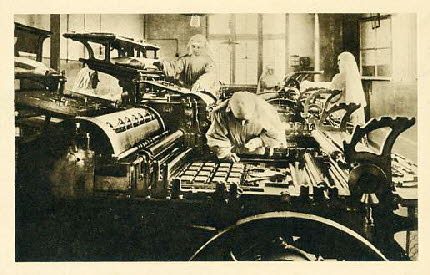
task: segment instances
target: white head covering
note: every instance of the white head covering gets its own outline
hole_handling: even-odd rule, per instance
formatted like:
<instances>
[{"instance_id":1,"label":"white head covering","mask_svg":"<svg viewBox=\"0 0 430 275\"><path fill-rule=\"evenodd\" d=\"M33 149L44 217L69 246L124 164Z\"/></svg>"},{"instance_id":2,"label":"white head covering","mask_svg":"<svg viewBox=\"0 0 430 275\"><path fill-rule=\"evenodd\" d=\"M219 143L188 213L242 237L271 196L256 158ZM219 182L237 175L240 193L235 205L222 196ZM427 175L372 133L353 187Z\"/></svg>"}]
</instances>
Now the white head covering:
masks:
<instances>
[{"instance_id":1,"label":"white head covering","mask_svg":"<svg viewBox=\"0 0 430 275\"><path fill-rule=\"evenodd\" d=\"M364 92L361 81L361 77L358 68L357 64L353 55L349 52L343 52L338 56L340 75L344 81L345 85L344 89L345 93L345 102L349 103L350 102L356 103L361 105L361 107L366 107L366 102Z\"/></svg>"},{"instance_id":2,"label":"white head covering","mask_svg":"<svg viewBox=\"0 0 430 275\"><path fill-rule=\"evenodd\" d=\"M261 75L258 82L257 89L257 94L267 92L272 90L278 85L280 81L280 77L277 77L279 76L275 74L275 69L273 65L269 64L265 66L264 71Z\"/></svg>"},{"instance_id":3,"label":"white head covering","mask_svg":"<svg viewBox=\"0 0 430 275\"><path fill-rule=\"evenodd\" d=\"M269 64L265 66L264 74L269 74L270 71L272 75L274 72L274 66L270 64Z\"/></svg>"},{"instance_id":4,"label":"white head covering","mask_svg":"<svg viewBox=\"0 0 430 275\"><path fill-rule=\"evenodd\" d=\"M236 92L230 99L228 105L235 118L242 120L248 121L250 123L260 123L266 127L270 128L272 124L273 125L281 125L280 117L275 107L266 101L261 97L249 92Z\"/></svg>"},{"instance_id":5,"label":"white head covering","mask_svg":"<svg viewBox=\"0 0 430 275\"><path fill-rule=\"evenodd\" d=\"M193 36L192 36L189 41L187 45L187 50L190 55L191 53L191 45L196 42L200 43L202 48L201 51L202 55L209 55L209 44L206 38L206 37L201 34L197 34Z\"/></svg>"},{"instance_id":6,"label":"white head covering","mask_svg":"<svg viewBox=\"0 0 430 275\"><path fill-rule=\"evenodd\" d=\"M235 92L229 101L229 106L233 114L237 119L242 120L250 120L254 118L256 105L255 99L253 95L247 92Z\"/></svg>"}]
</instances>

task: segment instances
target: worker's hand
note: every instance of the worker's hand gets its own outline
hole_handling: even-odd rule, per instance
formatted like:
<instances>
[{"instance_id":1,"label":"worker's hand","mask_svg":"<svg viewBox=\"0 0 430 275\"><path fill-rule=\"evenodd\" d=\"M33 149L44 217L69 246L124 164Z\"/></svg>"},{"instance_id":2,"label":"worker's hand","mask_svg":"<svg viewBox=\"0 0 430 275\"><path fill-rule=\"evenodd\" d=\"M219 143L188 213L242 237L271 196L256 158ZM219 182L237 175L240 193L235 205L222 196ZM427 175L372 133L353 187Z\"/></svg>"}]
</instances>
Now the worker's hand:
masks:
<instances>
[{"instance_id":1,"label":"worker's hand","mask_svg":"<svg viewBox=\"0 0 430 275\"><path fill-rule=\"evenodd\" d=\"M225 157L225 160L232 162L240 162L240 158L234 153L232 153Z\"/></svg>"},{"instance_id":2,"label":"worker's hand","mask_svg":"<svg viewBox=\"0 0 430 275\"><path fill-rule=\"evenodd\" d=\"M245 149L246 148L250 151L254 151L258 148L263 146L263 142L262 142L261 138L252 138L249 142L244 145Z\"/></svg>"}]
</instances>

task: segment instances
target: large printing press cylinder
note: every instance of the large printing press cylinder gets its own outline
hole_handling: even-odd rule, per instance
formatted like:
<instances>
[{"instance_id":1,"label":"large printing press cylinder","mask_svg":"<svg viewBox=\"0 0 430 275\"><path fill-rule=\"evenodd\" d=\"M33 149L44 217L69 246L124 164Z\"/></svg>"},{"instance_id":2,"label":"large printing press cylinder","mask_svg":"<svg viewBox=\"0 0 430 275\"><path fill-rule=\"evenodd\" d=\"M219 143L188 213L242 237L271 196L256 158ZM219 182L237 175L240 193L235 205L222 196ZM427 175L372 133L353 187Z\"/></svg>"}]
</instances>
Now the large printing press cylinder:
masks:
<instances>
[{"instance_id":1,"label":"large printing press cylinder","mask_svg":"<svg viewBox=\"0 0 430 275\"><path fill-rule=\"evenodd\" d=\"M164 123L155 111L153 111L149 108L131 108L129 109L96 117L83 117L76 119L80 124L81 131L92 134L92 138L98 140L91 143L93 150L97 153L106 156L111 155L114 159L125 155L123 153L137 146L144 141L164 132Z\"/></svg>"},{"instance_id":2,"label":"large printing press cylinder","mask_svg":"<svg viewBox=\"0 0 430 275\"><path fill-rule=\"evenodd\" d=\"M74 126L70 125L71 121L67 124L69 128L74 128L71 138L69 153L58 161L53 173L53 193L58 197L66 197L77 198L101 193L128 196L134 195L143 196L149 196L151 185L156 184L160 173L160 162L174 158L181 152L179 148L184 135L182 131L166 131L163 120L156 111L149 107L138 107L94 117L79 117L73 120ZM64 173L70 175L67 180L60 180L59 176Z\"/></svg>"}]
</instances>

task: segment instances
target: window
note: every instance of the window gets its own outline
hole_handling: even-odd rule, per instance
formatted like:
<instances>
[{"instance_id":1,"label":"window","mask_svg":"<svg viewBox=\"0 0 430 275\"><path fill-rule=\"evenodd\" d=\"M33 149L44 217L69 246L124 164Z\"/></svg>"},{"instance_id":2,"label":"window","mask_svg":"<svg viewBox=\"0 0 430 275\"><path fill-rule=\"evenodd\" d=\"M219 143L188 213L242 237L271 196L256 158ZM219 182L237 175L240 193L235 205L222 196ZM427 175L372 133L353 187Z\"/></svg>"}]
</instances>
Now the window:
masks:
<instances>
[{"instance_id":1,"label":"window","mask_svg":"<svg viewBox=\"0 0 430 275\"><path fill-rule=\"evenodd\" d=\"M257 84L257 70L258 64L257 66L258 60L257 56L258 50L258 43L256 39L254 40L239 40L236 42L240 43L236 45L235 81L236 84Z\"/></svg>"},{"instance_id":2,"label":"window","mask_svg":"<svg viewBox=\"0 0 430 275\"><path fill-rule=\"evenodd\" d=\"M210 39L210 54L216 65L218 77L219 81L223 83L230 83L231 53L231 46L223 41L226 41L224 40Z\"/></svg>"},{"instance_id":3,"label":"window","mask_svg":"<svg viewBox=\"0 0 430 275\"><path fill-rule=\"evenodd\" d=\"M230 25L231 15L227 14L217 14L213 15L209 15L209 31L210 35L229 35L230 33Z\"/></svg>"},{"instance_id":4,"label":"window","mask_svg":"<svg viewBox=\"0 0 430 275\"><path fill-rule=\"evenodd\" d=\"M258 25L257 18L257 14L235 14L235 19L236 33L240 35L252 35L256 36L257 35Z\"/></svg>"},{"instance_id":5,"label":"window","mask_svg":"<svg viewBox=\"0 0 430 275\"><path fill-rule=\"evenodd\" d=\"M360 55L361 73L363 77L381 78L382 79L391 77L392 73L392 50L391 43L392 39L391 28L391 16L377 16L375 17L364 18L360 23Z\"/></svg>"},{"instance_id":6,"label":"window","mask_svg":"<svg viewBox=\"0 0 430 275\"><path fill-rule=\"evenodd\" d=\"M216 65L217 69L218 77L221 82L227 84L231 83L231 68L233 45L229 42L233 41L230 28L232 22L232 16L229 14L216 14L209 16L209 23L208 28L209 35L210 53Z\"/></svg>"},{"instance_id":7,"label":"window","mask_svg":"<svg viewBox=\"0 0 430 275\"><path fill-rule=\"evenodd\" d=\"M220 81L224 83L237 84L252 84L256 85L259 78L257 70L259 62L262 62L263 67L270 64L275 68L275 73L281 76L285 73L285 14L262 14L262 28L263 33L262 42L262 60L258 59L259 45L259 36L258 32L259 24L258 14L215 14L209 16L209 23L208 30L213 59L217 66Z\"/></svg>"},{"instance_id":8,"label":"window","mask_svg":"<svg viewBox=\"0 0 430 275\"><path fill-rule=\"evenodd\" d=\"M285 73L286 70L285 65L285 55L286 51L285 36L286 17L285 14L263 14L263 73L265 65L270 65L275 69L275 74L280 82Z\"/></svg>"}]
</instances>

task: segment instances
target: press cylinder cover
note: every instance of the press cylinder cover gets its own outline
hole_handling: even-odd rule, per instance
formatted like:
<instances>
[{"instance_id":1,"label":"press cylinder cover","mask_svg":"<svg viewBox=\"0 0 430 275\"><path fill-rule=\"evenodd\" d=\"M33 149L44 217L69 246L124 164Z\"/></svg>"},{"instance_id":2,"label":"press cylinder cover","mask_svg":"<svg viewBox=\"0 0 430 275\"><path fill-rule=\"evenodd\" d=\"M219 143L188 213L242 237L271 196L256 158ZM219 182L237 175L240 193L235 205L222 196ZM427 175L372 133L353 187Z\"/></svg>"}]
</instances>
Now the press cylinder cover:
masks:
<instances>
[{"instance_id":1,"label":"press cylinder cover","mask_svg":"<svg viewBox=\"0 0 430 275\"><path fill-rule=\"evenodd\" d=\"M96 144L96 147L103 150L102 154L110 154L115 157L134 146L143 140L164 131L164 124L159 115L153 110L149 108L139 107L141 108L133 108L113 113L106 114L96 117L81 117L77 119L81 124L83 131L96 133L105 137L106 138L100 138L94 141L96 143L105 143L103 144Z\"/></svg>"}]
</instances>

